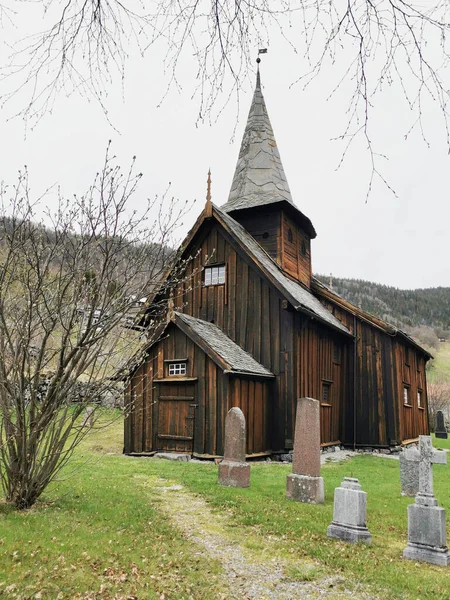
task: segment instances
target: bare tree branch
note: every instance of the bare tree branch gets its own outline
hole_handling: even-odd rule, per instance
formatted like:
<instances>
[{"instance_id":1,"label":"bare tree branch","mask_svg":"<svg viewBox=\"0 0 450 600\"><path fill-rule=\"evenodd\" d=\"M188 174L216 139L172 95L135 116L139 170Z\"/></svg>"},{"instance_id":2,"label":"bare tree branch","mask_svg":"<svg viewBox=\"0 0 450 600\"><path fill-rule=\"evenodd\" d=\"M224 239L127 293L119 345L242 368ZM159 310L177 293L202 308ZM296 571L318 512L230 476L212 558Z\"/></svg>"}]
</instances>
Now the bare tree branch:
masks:
<instances>
[{"instance_id":1,"label":"bare tree branch","mask_svg":"<svg viewBox=\"0 0 450 600\"><path fill-rule=\"evenodd\" d=\"M181 58L191 53L197 62L197 75L193 93L199 101L198 119L203 120L219 114L231 97L239 98L239 92L250 71L257 46L268 44L275 33L281 34L298 57L297 81L309 86L329 66L339 74L336 85L330 84L330 95L349 89L346 124L338 139L345 141L344 157L353 140L362 138L369 151L371 171L368 193L377 178L388 186L378 166L386 157L374 148L370 120L376 96L391 86L399 86L407 109L411 112L411 127L406 134L417 128L426 142L426 134L423 120L424 102L433 101L441 113L447 144L450 148L448 121L448 87L445 83L449 57L448 40L450 4L445 0L433 0L424 5L416 0L301 0L297 2L265 0L157 0L153 2L141 0L39 0L49 28L12 47L10 63L1 70L3 81L15 82L0 98L3 104L20 93L26 94L27 102L17 113L35 121L52 108L59 95L77 92L97 99L106 113L105 92L118 76L124 82L127 59L134 53L161 52L161 43L165 49L164 63L168 77L167 90L180 85L178 79ZM18 0L8 0L10 10L19 6ZM156 96L164 99L165 93L160 90Z\"/></svg>"},{"instance_id":2,"label":"bare tree branch","mask_svg":"<svg viewBox=\"0 0 450 600\"><path fill-rule=\"evenodd\" d=\"M19 508L30 507L68 461L74 449L89 430L79 422L86 405L98 406L103 396L112 386L111 376L132 357L138 361L156 331L167 308L165 301L160 303L148 328L146 340L141 339L138 332L125 327L136 306L136 300L148 296L156 289L175 254L169 244L186 208L169 201L157 205L152 201L139 212L127 213L127 202L135 192L141 176L134 173L134 165L124 175L116 165L108 150L103 167L86 194L67 200L59 195L58 209L39 222L37 218L39 204L30 200L27 172L21 173L17 184L10 189L3 185L0 192L0 480L7 500ZM175 287L181 282L185 265L179 262L173 277L165 285ZM156 208L156 219L150 219Z\"/></svg>"}]
</instances>

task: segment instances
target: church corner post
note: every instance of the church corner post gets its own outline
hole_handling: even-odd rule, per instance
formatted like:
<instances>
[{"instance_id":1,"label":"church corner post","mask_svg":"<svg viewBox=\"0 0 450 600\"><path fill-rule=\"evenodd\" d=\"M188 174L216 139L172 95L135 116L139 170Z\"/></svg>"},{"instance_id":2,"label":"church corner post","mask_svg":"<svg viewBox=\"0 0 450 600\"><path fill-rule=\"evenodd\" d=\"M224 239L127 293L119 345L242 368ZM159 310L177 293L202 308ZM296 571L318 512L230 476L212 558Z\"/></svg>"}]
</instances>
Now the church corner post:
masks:
<instances>
[{"instance_id":1,"label":"church corner post","mask_svg":"<svg viewBox=\"0 0 450 600\"><path fill-rule=\"evenodd\" d=\"M299 398L297 404L293 458L293 472L287 476L286 498L307 503L324 503L324 484L323 479L320 475L320 402L311 398Z\"/></svg>"},{"instance_id":2,"label":"church corner post","mask_svg":"<svg viewBox=\"0 0 450 600\"><path fill-rule=\"evenodd\" d=\"M225 448L223 461L219 463L218 482L222 486L246 488L250 486L250 465L246 463L246 427L245 416L239 407L232 407L227 414L225 422Z\"/></svg>"}]
</instances>

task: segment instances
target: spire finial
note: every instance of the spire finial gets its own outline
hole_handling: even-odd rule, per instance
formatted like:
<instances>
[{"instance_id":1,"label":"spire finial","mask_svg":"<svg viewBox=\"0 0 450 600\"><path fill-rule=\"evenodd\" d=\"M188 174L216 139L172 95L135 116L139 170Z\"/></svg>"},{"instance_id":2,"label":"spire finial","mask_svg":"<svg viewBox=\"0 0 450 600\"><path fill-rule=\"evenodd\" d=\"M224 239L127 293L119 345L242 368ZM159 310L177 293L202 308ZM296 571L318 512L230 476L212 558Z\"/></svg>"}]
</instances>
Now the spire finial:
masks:
<instances>
[{"instance_id":1,"label":"spire finial","mask_svg":"<svg viewBox=\"0 0 450 600\"><path fill-rule=\"evenodd\" d=\"M258 52L258 56L256 60L257 64L257 75L256 88L259 89L261 88L260 75L259 65L261 61L259 55L267 53L267 48L262 48L264 49L259 49Z\"/></svg>"},{"instance_id":2,"label":"spire finial","mask_svg":"<svg viewBox=\"0 0 450 600\"><path fill-rule=\"evenodd\" d=\"M211 200L211 172L209 168L208 172L207 185L207 194L206 198L207 202L210 202Z\"/></svg>"},{"instance_id":3,"label":"spire finial","mask_svg":"<svg viewBox=\"0 0 450 600\"><path fill-rule=\"evenodd\" d=\"M212 216L212 212L211 191L211 172L209 168L208 172L207 185L207 192L205 210L205 216L210 217Z\"/></svg>"}]
</instances>

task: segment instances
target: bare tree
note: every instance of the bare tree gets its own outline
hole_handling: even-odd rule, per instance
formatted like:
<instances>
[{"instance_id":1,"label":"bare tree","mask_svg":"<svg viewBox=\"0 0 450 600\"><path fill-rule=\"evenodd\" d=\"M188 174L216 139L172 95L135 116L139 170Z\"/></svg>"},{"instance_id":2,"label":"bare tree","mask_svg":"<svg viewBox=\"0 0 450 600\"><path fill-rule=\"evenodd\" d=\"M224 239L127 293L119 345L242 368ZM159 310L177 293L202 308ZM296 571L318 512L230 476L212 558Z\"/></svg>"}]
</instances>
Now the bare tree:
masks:
<instances>
[{"instance_id":1,"label":"bare tree","mask_svg":"<svg viewBox=\"0 0 450 600\"><path fill-rule=\"evenodd\" d=\"M103 168L86 194L69 200L59 196L57 210L37 220L39 204L31 201L26 173L21 174L17 185L10 189L1 187L0 239L0 479L7 500L20 509L31 506L68 461L74 449L88 431L79 417L88 404L95 407L110 386L113 373L133 356L137 361L145 346L137 333L123 326L138 299L148 295L159 283L174 253L168 245L185 207L175 211L174 205L165 213L153 203L139 213L126 213L127 202L135 191L140 178L132 169L123 175L107 153ZM152 337L166 308L163 304L154 313L147 335ZM168 286L176 286L183 270L181 261ZM156 208L156 223L150 220Z\"/></svg>"},{"instance_id":2,"label":"bare tree","mask_svg":"<svg viewBox=\"0 0 450 600\"><path fill-rule=\"evenodd\" d=\"M430 427L434 432L436 421L436 415L437 411L442 411L448 420L449 416L450 404L450 381L446 380L443 377L432 381L428 381L427 386L428 408Z\"/></svg>"},{"instance_id":3,"label":"bare tree","mask_svg":"<svg viewBox=\"0 0 450 600\"><path fill-rule=\"evenodd\" d=\"M255 48L268 45L275 34L283 37L298 59L298 69L292 79L306 86L328 66L339 73L330 86L330 95L349 85L348 109L340 139L344 142L343 158L354 139L363 136L369 150L372 170L368 193L376 176L383 180L378 167L381 156L373 148L369 119L377 94L392 86L400 86L406 107L411 113L411 129L405 132L405 136L418 127L426 140L422 120L424 102L429 99L436 103L443 120L443 129L450 149L447 106L449 95L445 71L449 58L447 34L450 26L449 4L444 0L431 0L425 4L414 0L300 0L296 4L286 0L260 0L255 3L226 0L153 0L38 0L33 6L34 11L41 8L47 28L41 33L34 32L11 48L10 59L1 70L4 91L0 98L5 102L18 96L27 98L18 113L27 118L40 118L53 104L60 93L67 94L77 91L100 102L107 114L105 90L118 76L123 82L127 60L131 55L156 49L158 60L163 51L169 86L178 86L178 63L184 54L194 55L198 67L194 93L199 97L199 120L209 117L214 106L218 113L231 96L239 97L239 91L250 70L254 69ZM3 23L20 18L22 2L18 0L2 0ZM156 96L161 100L164 90L156 90ZM5 78L12 82L7 90ZM30 11L29 4L23 10Z\"/></svg>"}]
</instances>

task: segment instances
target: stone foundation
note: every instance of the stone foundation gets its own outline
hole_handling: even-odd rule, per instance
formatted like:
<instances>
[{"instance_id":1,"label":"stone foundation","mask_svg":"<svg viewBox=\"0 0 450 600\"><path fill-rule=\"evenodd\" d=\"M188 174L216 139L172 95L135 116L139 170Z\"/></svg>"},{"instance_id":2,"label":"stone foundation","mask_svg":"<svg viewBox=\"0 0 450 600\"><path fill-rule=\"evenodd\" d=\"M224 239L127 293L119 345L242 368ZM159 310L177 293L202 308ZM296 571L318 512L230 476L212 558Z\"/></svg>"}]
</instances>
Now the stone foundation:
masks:
<instances>
[{"instance_id":1,"label":"stone foundation","mask_svg":"<svg viewBox=\"0 0 450 600\"><path fill-rule=\"evenodd\" d=\"M327 537L333 538L352 543L356 543L361 542L371 544L372 538L371 534L367 528L368 527L362 527L345 525L334 522L332 522L327 529Z\"/></svg>"},{"instance_id":2,"label":"stone foundation","mask_svg":"<svg viewBox=\"0 0 450 600\"><path fill-rule=\"evenodd\" d=\"M416 499L416 504L408 505L408 543L403 553L404 558L444 566L450 565L450 558L446 542L446 532L445 509L434 505L429 505L417 504L417 502L422 500L419 495Z\"/></svg>"},{"instance_id":3,"label":"stone foundation","mask_svg":"<svg viewBox=\"0 0 450 600\"><path fill-rule=\"evenodd\" d=\"M322 477L314 477L306 475L301 475L294 473L287 475L286 496L289 499L301 502L320 504L324 503L324 482Z\"/></svg>"},{"instance_id":4,"label":"stone foundation","mask_svg":"<svg viewBox=\"0 0 450 600\"><path fill-rule=\"evenodd\" d=\"M250 486L250 464L223 460L218 466L218 483L223 486L245 488Z\"/></svg>"}]
</instances>

